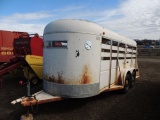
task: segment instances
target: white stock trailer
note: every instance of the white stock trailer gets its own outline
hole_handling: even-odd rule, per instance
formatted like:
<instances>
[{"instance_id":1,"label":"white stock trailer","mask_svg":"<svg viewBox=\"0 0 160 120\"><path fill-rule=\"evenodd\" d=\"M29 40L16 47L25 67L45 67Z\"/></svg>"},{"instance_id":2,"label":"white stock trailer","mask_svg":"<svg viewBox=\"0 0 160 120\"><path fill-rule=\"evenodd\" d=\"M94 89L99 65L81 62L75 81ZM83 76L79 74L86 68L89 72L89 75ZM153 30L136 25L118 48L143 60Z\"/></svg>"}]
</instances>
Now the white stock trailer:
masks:
<instances>
[{"instance_id":1,"label":"white stock trailer","mask_svg":"<svg viewBox=\"0 0 160 120\"><path fill-rule=\"evenodd\" d=\"M44 40L43 57L43 90L34 94L30 97L23 97L16 100L12 101L12 104L19 102L25 106L44 103L49 102L60 100L64 98L82 98L94 96L99 94L102 92L121 89L125 92L127 92L129 88L133 86L135 80L139 75L139 71L137 61L137 45L135 41L108 30L103 27L96 24L92 22L81 20L63 19L65 20L60 20L54 21L50 23L45 27L43 36Z\"/></svg>"}]
</instances>

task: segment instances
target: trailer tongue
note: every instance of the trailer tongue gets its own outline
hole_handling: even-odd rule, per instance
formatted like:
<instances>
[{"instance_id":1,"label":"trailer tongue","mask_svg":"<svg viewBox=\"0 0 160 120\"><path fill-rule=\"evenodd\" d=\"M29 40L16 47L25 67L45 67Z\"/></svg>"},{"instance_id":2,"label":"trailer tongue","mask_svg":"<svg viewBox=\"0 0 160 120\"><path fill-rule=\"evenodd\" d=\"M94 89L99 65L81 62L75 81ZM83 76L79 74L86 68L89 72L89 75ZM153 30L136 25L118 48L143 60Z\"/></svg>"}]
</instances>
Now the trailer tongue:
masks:
<instances>
[{"instance_id":1,"label":"trailer tongue","mask_svg":"<svg viewBox=\"0 0 160 120\"><path fill-rule=\"evenodd\" d=\"M58 96L53 96L47 93L42 90L32 95L32 97L22 97L18 99L12 101L11 104L13 104L13 105L17 103L22 102L20 103L24 106L28 106L40 104L51 102L58 101L62 100L62 98Z\"/></svg>"}]
</instances>

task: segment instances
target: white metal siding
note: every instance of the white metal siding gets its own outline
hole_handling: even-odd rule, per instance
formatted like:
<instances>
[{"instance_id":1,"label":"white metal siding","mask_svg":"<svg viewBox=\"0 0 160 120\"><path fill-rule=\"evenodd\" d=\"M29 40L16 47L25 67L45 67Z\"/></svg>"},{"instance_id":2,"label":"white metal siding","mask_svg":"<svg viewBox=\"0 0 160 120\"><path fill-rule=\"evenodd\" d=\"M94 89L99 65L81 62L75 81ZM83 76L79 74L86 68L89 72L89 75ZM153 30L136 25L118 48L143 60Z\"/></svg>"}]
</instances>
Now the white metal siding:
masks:
<instances>
[{"instance_id":1,"label":"white metal siding","mask_svg":"<svg viewBox=\"0 0 160 120\"><path fill-rule=\"evenodd\" d=\"M108 45L102 44L101 47L103 49L110 49L110 45Z\"/></svg>"},{"instance_id":2,"label":"white metal siding","mask_svg":"<svg viewBox=\"0 0 160 120\"><path fill-rule=\"evenodd\" d=\"M100 73L100 89L105 88L103 87L109 86L109 70L105 71L104 71Z\"/></svg>"},{"instance_id":3,"label":"white metal siding","mask_svg":"<svg viewBox=\"0 0 160 120\"><path fill-rule=\"evenodd\" d=\"M117 77L116 72L117 74L116 70L117 69L112 69L111 72L111 83L109 84L114 84L116 80L116 75Z\"/></svg>"},{"instance_id":4,"label":"white metal siding","mask_svg":"<svg viewBox=\"0 0 160 120\"><path fill-rule=\"evenodd\" d=\"M101 52L101 57L110 57L110 53L105 52Z\"/></svg>"},{"instance_id":5,"label":"white metal siding","mask_svg":"<svg viewBox=\"0 0 160 120\"><path fill-rule=\"evenodd\" d=\"M100 89L105 88L103 87L109 86L109 74L110 64L110 60L101 60L101 64L100 79ZM109 57L110 59L110 52L101 52L101 57ZM110 45L102 44L101 44L101 49L105 49L110 50Z\"/></svg>"},{"instance_id":6,"label":"white metal siding","mask_svg":"<svg viewBox=\"0 0 160 120\"><path fill-rule=\"evenodd\" d=\"M108 60L104 60L106 61L101 61L101 70L102 72L108 70L109 70L110 66L109 68L110 65L110 61Z\"/></svg>"},{"instance_id":7,"label":"white metal siding","mask_svg":"<svg viewBox=\"0 0 160 120\"><path fill-rule=\"evenodd\" d=\"M115 69L116 68L117 60L112 60L112 64L111 69Z\"/></svg>"},{"instance_id":8,"label":"white metal siding","mask_svg":"<svg viewBox=\"0 0 160 120\"><path fill-rule=\"evenodd\" d=\"M89 70L87 71L90 75L89 76L91 80L90 83L99 83L99 78L100 58L100 41L98 40L96 40L96 36L94 35L83 34L77 33L55 33L55 34L44 36L45 37L45 41L43 42L50 40L57 41L63 40L67 40L68 42L68 47L67 49L61 48L48 48L44 49L44 76L47 75L56 79L58 79L58 76L61 75L64 80L64 84L81 84L81 79L85 71L84 69L85 69ZM87 41L91 41L92 43L92 47L90 50L86 50L85 47L86 40ZM80 56L76 57L76 53L77 49L79 51L79 55Z\"/></svg>"}]
</instances>

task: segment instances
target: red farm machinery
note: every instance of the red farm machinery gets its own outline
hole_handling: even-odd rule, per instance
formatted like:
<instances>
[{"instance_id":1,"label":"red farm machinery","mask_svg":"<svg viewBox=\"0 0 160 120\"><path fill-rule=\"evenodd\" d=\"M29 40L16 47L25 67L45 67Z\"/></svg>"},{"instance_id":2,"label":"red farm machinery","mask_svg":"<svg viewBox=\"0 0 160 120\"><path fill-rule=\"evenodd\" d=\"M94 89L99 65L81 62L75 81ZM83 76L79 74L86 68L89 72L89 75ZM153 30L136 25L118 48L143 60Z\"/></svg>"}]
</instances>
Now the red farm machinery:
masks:
<instances>
[{"instance_id":1,"label":"red farm machinery","mask_svg":"<svg viewBox=\"0 0 160 120\"><path fill-rule=\"evenodd\" d=\"M12 58L14 53L13 52L13 43L14 39L18 38L23 34L29 34L25 32L19 32L15 31L11 32L11 31L0 30L0 64L7 62L9 62L11 58Z\"/></svg>"},{"instance_id":2,"label":"red farm machinery","mask_svg":"<svg viewBox=\"0 0 160 120\"><path fill-rule=\"evenodd\" d=\"M18 68L19 68L24 71L24 76L29 80L30 80L32 84L37 84L38 80L41 79L42 79L42 62L43 58L42 57L42 53L43 39L37 34L30 34L22 32L17 32L1 31L1 35L0 48L1 52L0 57L0 62L3 63L0 67L0 79L2 79L2 75L4 75L4 74L15 70Z\"/></svg>"}]
</instances>

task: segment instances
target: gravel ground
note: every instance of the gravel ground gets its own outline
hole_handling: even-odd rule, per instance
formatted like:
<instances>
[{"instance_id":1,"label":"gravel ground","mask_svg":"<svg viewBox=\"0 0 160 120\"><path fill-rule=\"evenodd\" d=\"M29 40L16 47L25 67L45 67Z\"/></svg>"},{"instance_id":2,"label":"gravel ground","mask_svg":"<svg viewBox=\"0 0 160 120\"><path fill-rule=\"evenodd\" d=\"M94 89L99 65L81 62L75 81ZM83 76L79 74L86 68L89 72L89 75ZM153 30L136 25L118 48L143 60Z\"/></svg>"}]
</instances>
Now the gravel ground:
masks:
<instances>
[{"instance_id":1,"label":"gravel ground","mask_svg":"<svg viewBox=\"0 0 160 120\"><path fill-rule=\"evenodd\" d=\"M32 113L34 116L34 120L53 120L51 119L58 120L160 120L160 59L143 58L139 58L140 78L138 78L134 86L127 94L123 94L119 91L107 92L90 98L80 99L67 99L62 101L44 104L38 106L38 113ZM26 85L20 85L19 82L20 79L17 78L8 74L3 76L2 84L2 88L0 90L0 120L19 120L21 115L26 114L27 108L23 107L20 104L14 105L9 104L13 100L26 95ZM42 83L31 89L32 93L39 91L42 87ZM36 106L34 106L34 110L36 110ZM30 110L31 112L31 107Z\"/></svg>"}]
</instances>

